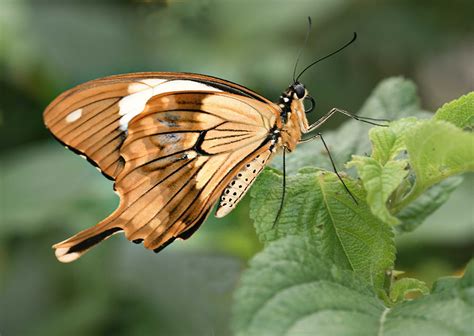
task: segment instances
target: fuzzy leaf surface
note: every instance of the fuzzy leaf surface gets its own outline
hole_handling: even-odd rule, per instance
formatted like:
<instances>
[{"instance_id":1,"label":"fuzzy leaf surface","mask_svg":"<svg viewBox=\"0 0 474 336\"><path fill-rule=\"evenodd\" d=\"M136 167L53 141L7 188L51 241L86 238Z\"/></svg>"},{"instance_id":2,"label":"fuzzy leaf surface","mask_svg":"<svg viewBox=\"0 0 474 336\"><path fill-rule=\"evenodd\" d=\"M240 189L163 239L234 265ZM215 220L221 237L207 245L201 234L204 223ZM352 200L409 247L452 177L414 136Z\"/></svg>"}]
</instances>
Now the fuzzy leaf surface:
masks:
<instances>
[{"instance_id":1,"label":"fuzzy leaf surface","mask_svg":"<svg viewBox=\"0 0 474 336\"><path fill-rule=\"evenodd\" d=\"M455 125L460 128L463 128L471 126L474 124L474 92L471 92L457 99L443 105L436 113L434 117L435 120L443 120L451 123Z\"/></svg>"},{"instance_id":2,"label":"fuzzy leaf surface","mask_svg":"<svg viewBox=\"0 0 474 336\"><path fill-rule=\"evenodd\" d=\"M451 176L474 170L474 135L463 130L447 122L443 121L430 120L421 122L406 133L405 138L405 143L410 159L410 164L416 176L415 186L411 192L411 196L410 200L415 198L424 191L433 185Z\"/></svg>"},{"instance_id":3,"label":"fuzzy leaf surface","mask_svg":"<svg viewBox=\"0 0 474 336\"><path fill-rule=\"evenodd\" d=\"M471 335L474 316L474 262L469 263L465 276L460 279L440 280L440 284L436 283L432 294L410 301L405 301L397 304L392 308L385 306L366 282L350 271L342 270L331 264L321 255L321 249L318 243L305 236L288 236L270 244L251 260L249 269L243 275L240 286L235 295L235 303L233 311L233 330L237 336L298 336L302 335L363 336L434 335L434 336Z\"/></svg>"},{"instance_id":4,"label":"fuzzy leaf surface","mask_svg":"<svg viewBox=\"0 0 474 336\"><path fill-rule=\"evenodd\" d=\"M256 182L251 191L251 215L259 238L262 242L267 243L289 235L301 234L322 241L322 249L325 255L335 262L340 268L353 270L368 282L380 289L383 285L386 271L392 267L394 262L394 247L393 234L390 227L373 215L364 200L366 196L361 185L346 177L345 181L358 203L354 202L335 175L312 168L308 168L295 175L287 177L287 184L285 200L278 222L274 226L274 221L280 205L282 189L282 176L271 170L265 170Z\"/></svg>"},{"instance_id":5,"label":"fuzzy leaf surface","mask_svg":"<svg viewBox=\"0 0 474 336\"><path fill-rule=\"evenodd\" d=\"M429 289L424 282L417 279L411 278L402 278L402 279L395 281L392 285L390 289L390 298L393 302L397 302L401 301L408 300L407 295L414 292L419 292L424 295L429 294Z\"/></svg>"},{"instance_id":6,"label":"fuzzy leaf surface","mask_svg":"<svg viewBox=\"0 0 474 336\"><path fill-rule=\"evenodd\" d=\"M370 157L354 156L352 161L347 166L356 166L363 183L364 187L367 192L367 201L373 214L389 225L394 225L399 224L399 220L391 214L386 204L390 196L402 182L409 172L405 169L407 165L406 160L394 161L388 161L384 166L375 159Z\"/></svg>"}]
</instances>

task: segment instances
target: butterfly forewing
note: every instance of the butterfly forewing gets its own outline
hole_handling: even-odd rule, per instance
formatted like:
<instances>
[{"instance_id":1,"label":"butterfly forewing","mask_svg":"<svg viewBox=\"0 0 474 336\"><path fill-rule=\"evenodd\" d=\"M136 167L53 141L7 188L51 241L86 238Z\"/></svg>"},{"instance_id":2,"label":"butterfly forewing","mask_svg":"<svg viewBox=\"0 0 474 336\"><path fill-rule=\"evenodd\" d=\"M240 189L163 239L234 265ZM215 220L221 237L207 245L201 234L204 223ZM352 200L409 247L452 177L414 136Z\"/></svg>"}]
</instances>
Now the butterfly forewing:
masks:
<instances>
[{"instance_id":1,"label":"butterfly forewing","mask_svg":"<svg viewBox=\"0 0 474 336\"><path fill-rule=\"evenodd\" d=\"M80 154L84 155L108 177L114 179L121 171L124 163L121 158L119 150L125 138L128 125L131 119L143 112L146 104L152 97L171 92L205 91L220 92L231 92L252 98L257 101L268 103L264 98L241 86L215 78L196 74L166 73L136 73L125 75L113 76L88 82L78 86L58 96L47 108L44 114L44 120L46 125L57 139L69 148Z\"/></svg>"},{"instance_id":2,"label":"butterfly forewing","mask_svg":"<svg viewBox=\"0 0 474 336\"><path fill-rule=\"evenodd\" d=\"M129 105L134 116L126 121L126 129L119 118L114 119L115 132L122 134L123 140L115 150L119 158L116 162L123 162L121 169L114 168L115 188L120 197L120 207L102 222L55 246L58 258L63 261L75 260L92 246L112 233L123 230L129 240L143 242L147 248L156 250L178 237L187 237L196 229L192 226L200 225L223 190L243 167L254 160L256 156L269 151L270 146L268 134L278 115L273 106L250 97L238 95L233 93L212 90L189 92L165 92L149 97L141 112L137 112ZM59 117L53 127L61 123L63 128L68 126L64 119L80 104L76 104ZM102 168L113 160L106 156L95 162ZM91 148L90 144L74 144L76 149L90 155L91 151L83 151L84 148ZM101 119L96 112L91 118ZM105 143L102 138L95 143ZM71 142L62 141L73 147ZM136 99L136 104L141 103L140 99ZM94 134L101 133L99 128Z\"/></svg>"}]
</instances>

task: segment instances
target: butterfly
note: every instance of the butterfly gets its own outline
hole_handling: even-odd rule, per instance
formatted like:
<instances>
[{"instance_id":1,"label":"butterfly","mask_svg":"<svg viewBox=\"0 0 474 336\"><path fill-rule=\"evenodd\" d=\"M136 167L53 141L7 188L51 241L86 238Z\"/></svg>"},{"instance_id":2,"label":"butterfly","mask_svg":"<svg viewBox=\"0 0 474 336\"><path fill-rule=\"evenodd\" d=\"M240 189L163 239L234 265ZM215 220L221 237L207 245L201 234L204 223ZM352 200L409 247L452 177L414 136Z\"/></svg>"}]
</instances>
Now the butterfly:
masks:
<instances>
[{"instance_id":1,"label":"butterfly","mask_svg":"<svg viewBox=\"0 0 474 336\"><path fill-rule=\"evenodd\" d=\"M293 75L293 81L274 103L247 88L219 78L191 73L159 72L132 73L93 80L61 93L44 111L44 122L55 138L68 148L87 159L114 183L114 189L121 199L118 208L101 222L53 246L57 259L62 262L73 262L98 243L119 232L123 232L128 240L142 244L148 249L158 252L178 238L188 239L206 219L214 205L218 203L216 217L223 217L233 210L263 169L278 151L291 152L303 141L302 136L315 130L335 113L340 112L356 119L361 118L337 109L332 109L313 124L309 124L306 114L314 109L314 101L299 78L309 67L346 47L355 40L355 37L343 47L309 65L297 76ZM305 109L305 101L309 101L312 105ZM319 133L310 138L321 137Z\"/></svg>"}]
</instances>

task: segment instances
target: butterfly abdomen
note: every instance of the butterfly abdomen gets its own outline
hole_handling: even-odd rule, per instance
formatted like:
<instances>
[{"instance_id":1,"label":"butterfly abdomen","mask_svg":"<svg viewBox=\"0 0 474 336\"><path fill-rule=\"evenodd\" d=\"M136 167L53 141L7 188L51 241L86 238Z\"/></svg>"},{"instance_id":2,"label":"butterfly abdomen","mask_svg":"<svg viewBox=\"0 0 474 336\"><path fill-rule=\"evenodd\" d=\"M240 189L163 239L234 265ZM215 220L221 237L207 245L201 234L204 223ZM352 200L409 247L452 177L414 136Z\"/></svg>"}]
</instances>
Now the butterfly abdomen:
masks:
<instances>
[{"instance_id":1,"label":"butterfly abdomen","mask_svg":"<svg viewBox=\"0 0 474 336\"><path fill-rule=\"evenodd\" d=\"M253 160L248 163L241 169L224 190L221 196L219 206L215 214L217 218L223 217L232 211L245 194L256 178L263 169L271 157L272 152L268 151L259 155Z\"/></svg>"}]
</instances>

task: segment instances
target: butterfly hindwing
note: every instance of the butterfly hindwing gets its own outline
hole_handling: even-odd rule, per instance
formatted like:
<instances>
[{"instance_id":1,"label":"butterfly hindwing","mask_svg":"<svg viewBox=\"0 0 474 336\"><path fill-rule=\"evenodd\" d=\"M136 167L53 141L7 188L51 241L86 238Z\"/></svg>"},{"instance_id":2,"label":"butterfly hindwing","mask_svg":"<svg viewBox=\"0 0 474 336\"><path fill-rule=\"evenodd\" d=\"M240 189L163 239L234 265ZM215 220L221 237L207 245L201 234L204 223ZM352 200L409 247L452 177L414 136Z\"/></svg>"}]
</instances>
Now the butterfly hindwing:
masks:
<instances>
[{"instance_id":1,"label":"butterfly hindwing","mask_svg":"<svg viewBox=\"0 0 474 336\"><path fill-rule=\"evenodd\" d=\"M126 136L118 151L124 164L120 172L115 174L115 188L120 198L119 208L102 222L55 246L58 258L63 261L73 261L102 239L108 238L103 232L112 234L123 230L130 241L142 242L149 249L157 250L178 237L188 237L205 218L224 189L242 168L261 154L269 152L270 144L268 134L277 116L272 106L248 97L225 92L205 91L197 92L171 92L152 96L146 103L142 111L127 121Z\"/></svg>"},{"instance_id":2,"label":"butterfly hindwing","mask_svg":"<svg viewBox=\"0 0 474 336\"><path fill-rule=\"evenodd\" d=\"M220 218L225 216L231 212L245 195L257 177L261 172L272 157L274 153L270 150L268 150L257 155L254 159L247 162L243 167L233 178L222 193L218 207L215 216Z\"/></svg>"}]
</instances>

